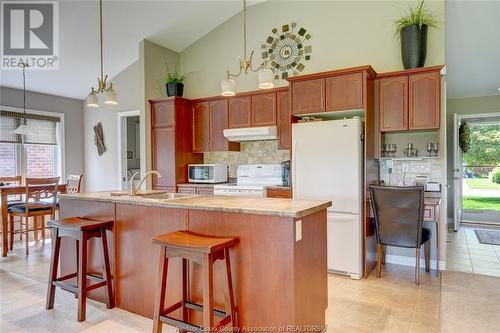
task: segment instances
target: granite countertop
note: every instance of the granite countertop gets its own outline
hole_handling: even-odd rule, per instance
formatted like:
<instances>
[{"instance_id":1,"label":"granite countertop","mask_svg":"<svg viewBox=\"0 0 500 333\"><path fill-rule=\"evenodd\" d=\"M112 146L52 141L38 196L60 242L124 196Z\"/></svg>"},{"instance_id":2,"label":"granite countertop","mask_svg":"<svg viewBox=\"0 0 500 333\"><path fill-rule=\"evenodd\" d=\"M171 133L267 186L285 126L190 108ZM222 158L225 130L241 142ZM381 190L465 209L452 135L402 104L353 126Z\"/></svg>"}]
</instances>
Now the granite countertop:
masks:
<instances>
[{"instance_id":1,"label":"granite countertop","mask_svg":"<svg viewBox=\"0 0 500 333\"><path fill-rule=\"evenodd\" d=\"M161 207L174 208L241 213L261 215L269 215L296 218L300 218L328 208L332 205L332 201L320 201L300 200L276 198L254 198L223 196L210 196L196 195L175 199L161 199L144 197L114 196L110 195L111 192L97 192L93 193L65 194L60 195L60 199L70 199L79 200L143 205Z\"/></svg>"}]
</instances>

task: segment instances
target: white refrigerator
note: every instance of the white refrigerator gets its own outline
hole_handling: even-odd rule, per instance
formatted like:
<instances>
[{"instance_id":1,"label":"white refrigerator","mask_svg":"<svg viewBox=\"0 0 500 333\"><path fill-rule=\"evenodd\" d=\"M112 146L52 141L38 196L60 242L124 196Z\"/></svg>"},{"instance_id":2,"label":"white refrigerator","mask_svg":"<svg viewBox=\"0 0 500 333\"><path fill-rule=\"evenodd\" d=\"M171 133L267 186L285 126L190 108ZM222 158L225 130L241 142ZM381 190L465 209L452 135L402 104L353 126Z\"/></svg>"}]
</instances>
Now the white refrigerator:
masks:
<instances>
[{"instance_id":1,"label":"white refrigerator","mask_svg":"<svg viewBox=\"0 0 500 333\"><path fill-rule=\"evenodd\" d=\"M332 200L332 205L327 212L327 248L328 271L350 276L355 279L360 279L363 275L363 211L362 207L363 187L363 150L362 139L363 131L362 120L358 118L351 119L298 123L292 125L292 186L294 199L305 199Z\"/></svg>"}]
</instances>

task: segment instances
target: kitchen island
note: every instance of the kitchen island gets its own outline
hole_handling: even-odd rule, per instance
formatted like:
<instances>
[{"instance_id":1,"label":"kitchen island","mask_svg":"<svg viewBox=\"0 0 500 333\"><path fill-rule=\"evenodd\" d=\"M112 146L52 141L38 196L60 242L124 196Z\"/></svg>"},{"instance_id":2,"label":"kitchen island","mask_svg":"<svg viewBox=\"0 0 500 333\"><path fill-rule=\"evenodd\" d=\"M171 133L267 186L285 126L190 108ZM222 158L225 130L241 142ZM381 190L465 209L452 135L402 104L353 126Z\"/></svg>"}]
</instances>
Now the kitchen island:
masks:
<instances>
[{"instance_id":1,"label":"kitchen island","mask_svg":"<svg viewBox=\"0 0 500 333\"><path fill-rule=\"evenodd\" d=\"M113 271L116 305L120 308L152 319L160 248L152 244L151 238L156 235L181 230L216 236L238 237L239 241L230 252L239 323L240 327L255 331L310 331L313 327L321 328L325 322L325 311L327 307L327 279L326 210L332 203L328 201L310 201L286 199L201 196L167 199L165 195L146 197L113 196L108 192L61 195L60 214L61 218L75 216L97 218L113 218L115 222L114 229L109 236ZM182 298L181 259L173 260L169 265L168 286L165 307L172 305ZM75 241L63 238L61 257L61 274L66 275L76 272ZM214 303L216 308L224 309L224 292L225 288L224 263L217 260L214 269ZM189 287L191 301L202 303L201 293L202 281L200 271L196 264L191 263L189 269L190 282ZM101 272L101 247L98 241L92 240L89 246L89 271ZM191 312L189 320L201 325L201 313ZM104 300L102 292L96 289L89 297L99 300Z\"/></svg>"}]
</instances>

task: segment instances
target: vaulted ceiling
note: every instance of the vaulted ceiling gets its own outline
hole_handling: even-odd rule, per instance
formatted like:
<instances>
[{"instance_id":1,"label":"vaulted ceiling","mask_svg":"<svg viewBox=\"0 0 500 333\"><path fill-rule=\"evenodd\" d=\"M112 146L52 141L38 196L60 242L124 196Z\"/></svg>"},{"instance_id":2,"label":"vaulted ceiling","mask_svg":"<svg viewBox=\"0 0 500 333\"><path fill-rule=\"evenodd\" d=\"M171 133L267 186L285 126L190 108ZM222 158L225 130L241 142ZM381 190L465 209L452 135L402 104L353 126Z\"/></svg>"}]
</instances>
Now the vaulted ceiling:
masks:
<instances>
[{"instance_id":1,"label":"vaulted ceiling","mask_svg":"<svg viewBox=\"0 0 500 333\"><path fill-rule=\"evenodd\" d=\"M140 41L145 38L175 51L180 52L210 31L243 9L241 0L226 1L186 1L158 0L153 1L135 0L105 0L103 5L104 19L104 71L112 77L138 59L138 46ZM82 99L88 94L91 86L95 84L99 69L99 45L98 34L99 14L98 0L59 0L59 71L31 71L27 73L27 90ZM0 81L2 86L22 88L22 76L19 69L1 72Z\"/></svg>"}]
</instances>

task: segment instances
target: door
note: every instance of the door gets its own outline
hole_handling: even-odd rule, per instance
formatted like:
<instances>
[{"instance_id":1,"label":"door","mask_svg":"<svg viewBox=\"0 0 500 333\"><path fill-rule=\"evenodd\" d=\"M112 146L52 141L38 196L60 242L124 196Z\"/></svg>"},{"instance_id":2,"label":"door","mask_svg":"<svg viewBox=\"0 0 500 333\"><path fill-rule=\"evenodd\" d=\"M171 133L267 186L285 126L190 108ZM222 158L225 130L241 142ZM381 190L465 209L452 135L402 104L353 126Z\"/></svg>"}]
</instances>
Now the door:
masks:
<instances>
[{"instance_id":1,"label":"door","mask_svg":"<svg viewBox=\"0 0 500 333\"><path fill-rule=\"evenodd\" d=\"M210 101L210 151L228 151L228 140L224 136L222 131L228 127L228 102L226 99Z\"/></svg>"},{"instance_id":2,"label":"door","mask_svg":"<svg viewBox=\"0 0 500 333\"><path fill-rule=\"evenodd\" d=\"M343 75L326 78L326 107L325 111L337 111L346 110L363 109L363 73L356 73L354 74Z\"/></svg>"},{"instance_id":3,"label":"door","mask_svg":"<svg viewBox=\"0 0 500 333\"><path fill-rule=\"evenodd\" d=\"M209 142L210 130L209 119L210 115L209 110L209 102L199 102L193 104L192 108L193 116L193 145L192 150L197 153L208 152L209 150Z\"/></svg>"},{"instance_id":4,"label":"door","mask_svg":"<svg viewBox=\"0 0 500 333\"><path fill-rule=\"evenodd\" d=\"M292 84L293 114L304 114L321 112L325 111L325 79L323 78L318 79L294 82Z\"/></svg>"},{"instance_id":5,"label":"door","mask_svg":"<svg viewBox=\"0 0 500 333\"><path fill-rule=\"evenodd\" d=\"M290 99L290 95L288 91L281 91L277 93L277 115L278 137L278 149L290 149L291 145L291 118Z\"/></svg>"},{"instance_id":6,"label":"door","mask_svg":"<svg viewBox=\"0 0 500 333\"><path fill-rule=\"evenodd\" d=\"M380 124L380 132L403 131L408 129L408 76L400 76L391 78L381 79L379 82L379 102Z\"/></svg>"},{"instance_id":7,"label":"door","mask_svg":"<svg viewBox=\"0 0 500 333\"><path fill-rule=\"evenodd\" d=\"M454 113L453 142L454 159L453 168L453 181L454 189L453 193L454 197L453 204L454 202L454 230L457 231L460 229L462 220L462 194L463 170L462 163L463 165L462 151L459 145L459 129L461 124L461 120L458 114Z\"/></svg>"},{"instance_id":8,"label":"door","mask_svg":"<svg viewBox=\"0 0 500 333\"><path fill-rule=\"evenodd\" d=\"M354 278L360 279L362 276L362 252L361 237L362 233L361 220L359 215L338 214L327 212L327 266L330 271L347 274Z\"/></svg>"},{"instance_id":9,"label":"door","mask_svg":"<svg viewBox=\"0 0 500 333\"><path fill-rule=\"evenodd\" d=\"M362 123L360 119L340 120L292 124L292 176L293 198L299 199L322 200L330 200L334 203L328 210L339 213L356 214L361 215L362 179L362 154L361 127Z\"/></svg>"},{"instance_id":10,"label":"door","mask_svg":"<svg viewBox=\"0 0 500 333\"><path fill-rule=\"evenodd\" d=\"M410 75L408 83L409 89L409 124L408 126L410 130L439 129L440 125L440 72L433 72L424 74Z\"/></svg>"},{"instance_id":11,"label":"door","mask_svg":"<svg viewBox=\"0 0 500 333\"><path fill-rule=\"evenodd\" d=\"M229 99L229 128L243 128L252 126L251 121L252 121L251 110L251 96L245 96L243 97L234 97Z\"/></svg>"},{"instance_id":12,"label":"door","mask_svg":"<svg viewBox=\"0 0 500 333\"><path fill-rule=\"evenodd\" d=\"M251 97L252 121L252 126L256 127L265 126L276 126L276 93L275 92L267 94L258 94Z\"/></svg>"},{"instance_id":13,"label":"door","mask_svg":"<svg viewBox=\"0 0 500 333\"><path fill-rule=\"evenodd\" d=\"M176 185L175 172L175 128L153 128L152 131L153 159L152 157L153 164L152 169L159 171L162 176L160 179L153 174L153 187L172 187Z\"/></svg>"}]
</instances>

